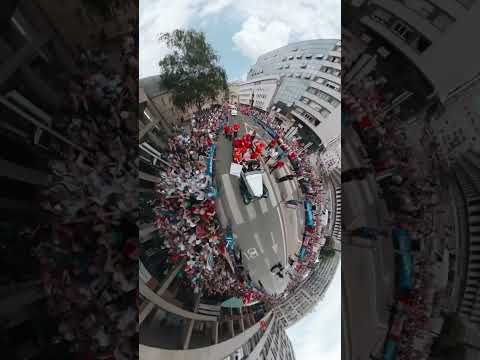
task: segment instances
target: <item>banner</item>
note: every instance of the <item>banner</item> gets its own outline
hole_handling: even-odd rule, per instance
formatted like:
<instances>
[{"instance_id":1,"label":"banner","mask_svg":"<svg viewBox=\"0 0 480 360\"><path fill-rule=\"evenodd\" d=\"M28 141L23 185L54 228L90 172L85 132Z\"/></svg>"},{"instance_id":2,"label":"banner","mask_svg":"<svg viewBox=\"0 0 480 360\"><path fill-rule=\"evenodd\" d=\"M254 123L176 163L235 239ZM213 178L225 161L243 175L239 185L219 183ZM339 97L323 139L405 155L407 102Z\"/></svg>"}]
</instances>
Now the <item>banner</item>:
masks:
<instances>
[{"instance_id":1,"label":"banner","mask_svg":"<svg viewBox=\"0 0 480 360\"><path fill-rule=\"evenodd\" d=\"M215 143L210 146L208 157L207 160L207 175L212 177L213 175L213 163L216 147Z\"/></svg>"},{"instance_id":2,"label":"banner","mask_svg":"<svg viewBox=\"0 0 480 360\"><path fill-rule=\"evenodd\" d=\"M312 206L311 202L307 201L306 203L305 201L305 208L306 212L305 221L305 225L308 227L313 227L314 225L314 218L313 213Z\"/></svg>"},{"instance_id":3,"label":"banner","mask_svg":"<svg viewBox=\"0 0 480 360\"><path fill-rule=\"evenodd\" d=\"M395 360L396 358L396 351L397 345L396 341L392 340L388 340L385 346L385 348L383 360Z\"/></svg>"},{"instance_id":4,"label":"banner","mask_svg":"<svg viewBox=\"0 0 480 360\"><path fill-rule=\"evenodd\" d=\"M255 118L256 122L260 125L261 125L264 130L273 138L275 138L278 136L277 134L271 127L261 120L257 118Z\"/></svg>"}]
</instances>

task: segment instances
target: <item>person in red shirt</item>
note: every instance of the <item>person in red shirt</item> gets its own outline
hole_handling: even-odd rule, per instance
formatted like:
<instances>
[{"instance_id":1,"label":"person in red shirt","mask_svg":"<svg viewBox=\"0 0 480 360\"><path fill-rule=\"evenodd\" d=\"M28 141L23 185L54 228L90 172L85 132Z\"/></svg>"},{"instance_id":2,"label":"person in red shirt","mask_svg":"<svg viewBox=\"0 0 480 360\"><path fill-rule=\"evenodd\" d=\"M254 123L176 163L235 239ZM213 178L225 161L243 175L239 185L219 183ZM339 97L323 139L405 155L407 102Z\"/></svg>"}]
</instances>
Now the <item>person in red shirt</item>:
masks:
<instances>
[{"instance_id":1,"label":"person in red shirt","mask_svg":"<svg viewBox=\"0 0 480 360\"><path fill-rule=\"evenodd\" d=\"M267 147L267 151L268 150L271 148L276 146L278 141L277 138L276 138L272 139L272 140Z\"/></svg>"},{"instance_id":2,"label":"person in red shirt","mask_svg":"<svg viewBox=\"0 0 480 360\"><path fill-rule=\"evenodd\" d=\"M234 148L239 148L243 146L243 144L241 139L235 139L234 142Z\"/></svg>"},{"instance_id":3,"label":"person in red shirt","mask_svg":"<svg viewBox=\"0 0 480 360\"><path fill-rule=\"evenodd\" d=\"M280 161L277 161L274 165L270 167L270 174L274 171L283 167L285 164L282 160L278 160Z\"/></svg>"},{"instance_id":4,"label":"person in red shirt","mask_svg":"<svg viewBox=\"0 0 480 360\"><path fill-rule=\"evenodd\" d=\"M240 125L237 123L236 122L233 126L233 134L234 138L236 138L240 129Z\"/></svg>"}]
</instances>

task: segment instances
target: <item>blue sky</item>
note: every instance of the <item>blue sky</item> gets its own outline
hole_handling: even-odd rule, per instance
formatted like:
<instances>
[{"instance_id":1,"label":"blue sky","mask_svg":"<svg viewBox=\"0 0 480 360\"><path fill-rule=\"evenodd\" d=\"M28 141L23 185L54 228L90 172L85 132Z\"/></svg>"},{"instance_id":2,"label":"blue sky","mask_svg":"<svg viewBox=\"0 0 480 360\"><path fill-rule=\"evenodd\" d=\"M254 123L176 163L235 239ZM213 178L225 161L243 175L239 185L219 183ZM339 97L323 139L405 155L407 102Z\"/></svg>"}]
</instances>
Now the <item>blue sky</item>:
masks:
<instances>
[{"instance_id":1,"label":"blue sky","mask_svg":"<svg viewBox=\"0 0 480 360\"><path fill-rule=\"evenodd\" d=\"M140 0L140 78L147 76L158 74L158 60L168 52L167 48L157 40L159 34L181 28L189 28L204 31L209 42L219 54L221 63L227 71L229 81L243 79L258 56L266 52L295 41L322 38L340 38L340 0L244 0L240 1L222 0Z\"/></svg>"}]
</instances>

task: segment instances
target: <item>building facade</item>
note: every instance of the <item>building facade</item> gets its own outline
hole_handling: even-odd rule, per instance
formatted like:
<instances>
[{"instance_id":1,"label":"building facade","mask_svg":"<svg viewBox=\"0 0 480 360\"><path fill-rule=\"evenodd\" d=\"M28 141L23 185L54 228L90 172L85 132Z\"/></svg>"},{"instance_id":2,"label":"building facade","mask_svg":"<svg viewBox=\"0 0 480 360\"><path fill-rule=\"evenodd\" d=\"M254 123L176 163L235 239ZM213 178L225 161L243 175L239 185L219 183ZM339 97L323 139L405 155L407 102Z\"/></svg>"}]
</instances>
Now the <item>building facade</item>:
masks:
<instances>
[{"instance_id":1,"label":"building facade","mask_svg":"<svg viewBox=\"0 0 480 360\"><path fill-rule=\"evenodd\" d=\"M280 81L280 77L275 75L271 76L259 77L254 80L248 80L240 85L239 94L239 103L245 105L251 106L264 111L268 111L277 92Z\"/></svg>"},{"instance_id":2,"label":"building facade","mask_svg":"<svg viewBox=\"0 0 480 360\"><path fill-rule=\"evenodd\" d=\"M232 103L239 103L240 87L241 82L232 82L228 84L229 94L229 102Z\"/></svg>"},{"instance_id":3,"label":"building facade","mask_svg":"<svg viewBox=\"0 0 480 360\"><path fill-rule=\"evenodd\" d=\"M456 310L469 322L477 327L477 331L480 331L480 284L478 280L480 277L480 241L478 229L479 229L480 189L480 153L471 151L466 153L458 159L453 168L456 184L460 190L460 195L456 198L459 226L457 232L457 239L455 258L460 260L452 263L452 269L449 279L453 278L454 280L449 288L449 295L452 300L452 307Z\"/></svg>"},{"instance_id":4,"label":"building facade","mask_svg":"<svg viewBox=\"0 0 480 360\"><path fill-rule=\"evenodd\" d=\"M412 114L427 101L437 98L441 103L470 83L473 77L478 74L477 65L480 59L480 54L476 51L472 51L471 46L468 42L457 40L468 38L480 14L480 4L472 0L440 1L418 1L396 0L383 1L374 0L370 1L354 1L346 2L345 7L342 34L342 39L352 45L348 47L358 49L351 63L346 64L350 69L345 75L345 85L351 82L365 77L374 68L393 75L384 86L393 107L407 100ZM456 63L446 75L444 67L440 63ZM468 54L457 59L457 54ZM441 57L442 62L437 61Z\"/></svg>"},{"instance_id":5,"label":"building facade","mask_svg":"<svg viewBox=\"0 0 480 360\"><path fill-rule=\"evenodd\" d=\"M289 327L297 322L309 313L313 311L318 302L321 301L337 269L340 258L339 252L335 252L334 256L321 258L307 278L290 294L282 301L275 310L281 324L285 327Z\"/></svg>"},{"instance_id":6,"label":"building facade","mask_svg":"<svg viewBox=\"0 0 480 360\"><path fill-rule=\"evenodd\" d=\"M273 100L273 104L280 102L290 106L301 97L307 88L309 81L319 75L321 67L328 53L336 44L338 40L326 39L320 39L293 43L267 53L259 57L256 63L250 70L247 76L247 80L254 80L262 77L275 75L280 77L282 80L277 93Z\"/></svg>"},{"instance_id":7,"label":"building facade","mask_svg":"<svg viewBox=\"0 0 480 360\"><path fill-rule=\"evenodd\" d=\"M298 123L304 125L307 131L313 134L320 140L316 145L321 145L326 146L332 141L338 138L341 130L341 109L340 105L341 101L341 44L338 40L334 45L332 49L327 52L321 61L317 71L308 82L305 90L295 102L291 113Z\"/></svg>"}]
</instances>

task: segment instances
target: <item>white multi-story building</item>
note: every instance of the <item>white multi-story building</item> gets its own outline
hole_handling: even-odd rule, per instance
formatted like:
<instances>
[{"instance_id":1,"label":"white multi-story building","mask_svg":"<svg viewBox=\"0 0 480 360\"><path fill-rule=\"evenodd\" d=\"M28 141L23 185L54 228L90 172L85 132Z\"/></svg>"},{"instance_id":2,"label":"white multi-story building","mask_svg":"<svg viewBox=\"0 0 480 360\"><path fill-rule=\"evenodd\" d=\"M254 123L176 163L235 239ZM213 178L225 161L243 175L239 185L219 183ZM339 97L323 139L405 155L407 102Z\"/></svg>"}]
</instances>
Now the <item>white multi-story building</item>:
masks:
<instances>
[{"instance_id":1,"label":"white multi-story building","mask_svg":"<svg viewBox=\"0 0 480 360\"><path fill-rule=\"evenodd\" d=\"M271 76L259 77L254 80L248 80L240 85L238 100L240 104L248 105L267 112L272 104L272 101L278 89L280 82L280 77L275 75Z\"/></svg>"},{"instance_id":2,"label":"white multi-story building","mask_svg":"<svg viewBox=\"0 0 480 360\"><path fill-rule=\"evenodd\" d=\"M281 324L285 327L289 327L301 319L307 314L314 310L314 308L323 297L338 267L340 256L337 251L333 256L323 258L319 261L314 269L307 278L290 294L289 294L275 310Z\"/></svg>"},{"instance_id":3,"label":"white multi-story building","mask_svg":"<svg viewBox=\"0 0 480 360\"><path fill-rule=\"evenodd\" d=\"M471 38L472 30L476 28L480 13L480 3L474 0L420 0L416 1L406 0L372 0L370 1L350 1L357 9L352 11L359 20L359 26L355 30L368 50L359 54L358 59L352 70L346 77L346 81L366 75L365 69L372 69L380 63L389 61L394 67L393 58L401 63L404 74L419 75L424 78L426 95L437 95L442 102L464 87L478 74L478 64L480 60L480 51L469 41L462 41ZM399 71L391 75L402 77ZM349 42L352 37L351 31L348 36ZM447 69L444 64L450 64ZM416 96L407 94L402 96Z\"/></svg>"},{"instance_id":4,"label":"white multi-story building","mask_svg":"<svg viewBox=\"0 0 480 360\"><path fill-rule=\"evenodd\" d=\"M229 101L232 103L239 103L240 88L241 82L237 81L236 82L232 82L228 84L229 94Z\"/></svg>"},{"instance_id":5,"label":"white multi-story building","mask_svg":"<svg viewBox=\"0 0 480 360\"><path fill-rule=\"evenodd\" d=\"M305 91L308 87L309 81L319 75L320 69L326 58L328 53L336 44L338 40L326 39L318 39L292 43L269 52L259 57L256 63L251 69L247 76L247 80L254 80L262 77L275 75L282 79L281 83L272 103L281 102L288 106L293 105Z\"/></svg>"},{"instance_id":6,"label":"white multi-story building","mask_svg":"<svg viewBox=\"0 0 480 360\"><path fill-rule=\"evenodd\" d=\"M338 40L334 46L327 54L321 63L317 73L308 84L305 92L295 101L293 110L291 114L300 123L307 126L321 141L324 147L338 137L341 130L341 58L341 44Z\"/></svg>"},{"instance_id":7,"label":"white multi-story building","mask_svg":"<svg viewBox=\"0 0 480 360\"><path fill-rule=\"evenodd\" d=\"M341 138L339 133L336 137L332 138L325 146L325 150L320 154L320 158L323 168L327 173L331 173L337 171L341 166Z\"/></svg>"}]
</instances>

